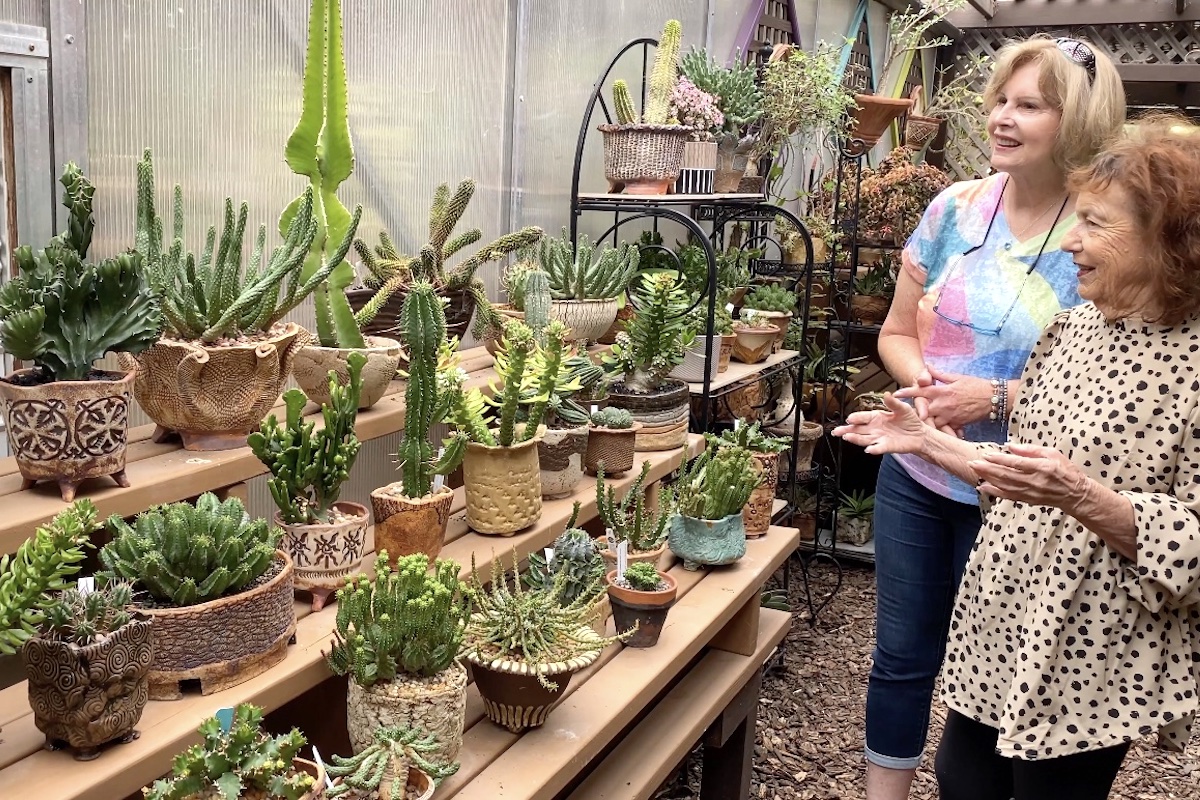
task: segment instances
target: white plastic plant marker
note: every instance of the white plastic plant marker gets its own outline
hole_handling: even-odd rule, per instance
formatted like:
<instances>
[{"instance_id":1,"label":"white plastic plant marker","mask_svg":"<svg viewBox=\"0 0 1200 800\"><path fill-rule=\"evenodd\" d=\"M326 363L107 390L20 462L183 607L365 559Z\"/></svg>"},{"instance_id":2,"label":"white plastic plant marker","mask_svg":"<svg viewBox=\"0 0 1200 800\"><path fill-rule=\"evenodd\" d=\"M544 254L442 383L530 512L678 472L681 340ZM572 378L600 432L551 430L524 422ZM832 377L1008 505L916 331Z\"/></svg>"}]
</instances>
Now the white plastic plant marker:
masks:
<instances>
[{"instance_id":1,"label":"white plastic plant marker","mask_svg":"<svg viewBox=\"0 0 1200 800\"><path fill-rule=\"evenodd\" d=\"M314 745L312 749L313 751L314 760L320 767L325 774L326 788L333 788L333 782L326 769L322 757L321 757L317 748Z\"/></svg>"},{"instance_id":2,"label":"white plastic plant marker","mask_svg":"<svg viewBox=\"0 0 1200 800\"><path fill-rule=\"evenodd\" d=\"M743 420L740 418L735 418L733 423L733 427L734 431L738 431L740 429Z\"/></svg>"},{"instance_id":3,"label":"white plastic plant marker","mask_svg":"<svg viewBox=\"0 0 1200 800\"><path fill-rule=\"evenodd\" d=\"M590 408L591 408L591 414L595 414L598 413L598 405L593 403Z\"/></svg>"},{"instance_id":4,"label":"white plastic plant marker","mask_svg":"<svg viewBox=\"0 0 1200 800\"><path fill-rule=\"evenodd\" d=\"M220 724L222 732L229 733L231 729L234 713L233 707L224 707L219 709L215 712L215 716Z\"/></svg>"},{"instance_id":5,"label":"white plastic plant marker","mask_svg":"<svg viewBox=\"0 0 1200 800\"><path fill-rule=\"evenodd\" d=\"M95 577L83 577L78 579L77 584L77 589L81 595L86 595L95 592Z\"/></svg>"},{"instance_id":6,"label":"white plastic plant marker","mask_svg":"<svg viewBox=\"0 0 1200 800\"><path fill-rule=\"evenodd\" d=\"M617 546L616 552L617 556L616 579L619 580L623 579L628 563L628 540L623 540Z\"/></svg>"},{"instance_id":7,"label":"white plastic plant marker","mask_svg":"<svg viewBox=\"0 0 1200 800\"><path fill-rule=\"evenodd\" d=\"M544 548L544 553L546 561L547 568L549 569L553 562L555 551L555 549L551 547L546 547L548 548Z\"/></svg>"},{"instance_id":8,"label":"white plastic plant marker","mask_svg":"<svg viewBox=\"0 0 1200 800\"><path fill-rule=\"evenodd\" d=\"M433 484L433 492L438 492L443 488L445 476L440 474L434 475ZM439 463L444 456L445 448L440 447L438 453L437 458Z\"/></svg>"},{"instance_id":9,"label":"white plastic plant marker","mask_svg":"<svg viewBox=\"0 0 1200 800\"><path fill-rule=\"evenodd\" d=\"M733 314L735 307L733 303L726 303L725 307L728 313Z\"/></svg>"}]
</instances>

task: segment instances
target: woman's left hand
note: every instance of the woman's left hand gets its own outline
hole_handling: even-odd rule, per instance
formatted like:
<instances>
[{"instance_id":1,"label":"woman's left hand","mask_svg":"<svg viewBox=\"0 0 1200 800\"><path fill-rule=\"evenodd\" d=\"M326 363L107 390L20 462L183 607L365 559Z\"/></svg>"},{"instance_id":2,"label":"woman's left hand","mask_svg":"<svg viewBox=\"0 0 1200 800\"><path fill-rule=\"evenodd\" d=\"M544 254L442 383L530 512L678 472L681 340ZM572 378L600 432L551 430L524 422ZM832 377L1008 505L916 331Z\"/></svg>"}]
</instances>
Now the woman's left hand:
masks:
<instances>
[{"instance_id":1,"label":"woman's left hand","mask_svg":"<svg viewBox=\"0 0 1200 800\"><path fill-rule=\"evenodd\" d=\"M990 381L982 378L954 373L944 372L928 366L928 373L933 380L929 385L918 385L897 390L896 396L902 399L913 399L924 406L926 411L922 418L938 429L959 431L968 424L987 419L993 408L991 401L994 391Z\"/></svg>"},{"instance_id":2,"label":"woman's left hand","mask_svg":"<svg viewBox=\"0 0 1200 800\"><path fill-rule=\"evenodd\" d=\"M979 491L997 497L1038 505L1060 508L1070 513L1086 495L1089 478L1082 470L1058 450L1013 442L1007 452L989 451L969 464L979 477Z\"/></svg>"}]
</instances>

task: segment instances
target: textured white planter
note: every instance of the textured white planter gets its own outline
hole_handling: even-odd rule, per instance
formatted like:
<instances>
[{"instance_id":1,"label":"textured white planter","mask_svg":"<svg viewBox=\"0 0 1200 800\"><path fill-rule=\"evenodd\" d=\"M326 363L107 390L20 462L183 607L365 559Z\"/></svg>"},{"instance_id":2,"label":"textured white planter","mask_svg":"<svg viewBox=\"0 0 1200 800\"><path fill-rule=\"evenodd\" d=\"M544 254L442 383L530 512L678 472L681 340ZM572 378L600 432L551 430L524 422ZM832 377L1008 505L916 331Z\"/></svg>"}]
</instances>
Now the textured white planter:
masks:
<instances>
[{"instance_id":1,"label":"textured white planter","mask_svg":"<svg viewBox=\"0 0 1200 800\"><path fill-rule=\"evenodd\" d=\"M571 330L571 340L579 342L595 342L613 325L622 304L622 300L614 299L556 300L551 302L550 318L561 322Z\"/></svg>"},{"instance_id":2,"label":"textured white planter","mask_svg":"<svg viewBox=\"0 0 1200 800\"><path fill-rule=\"evenodd\" d=\"M329 401L328 371L335 370L341 383L347 384L349 380L347 360L354 348L329 348L309 345L302 348L296 354L292 369L296 381L310 401L319 405ZM362 370L362 388L359 404L360 411L369 408L382 398L395 375L401 359L401 347L399 342L393 339L365 336L368 348L356 350L365 354L368 359Z\"/></svg>"},{"instance_id":3,"label":"textured white planter","mask_svg":"<svg viewBox=\"0 0 1200 800\"><path fill-rule=\"evenodd\" d=\"M722 337L697 336L690 350L685 353L683 362L672 370L669 376L690 383L700 383L704 381L705 371L705 353L709 340L712 339L712 357L708 364L708 372L710 380L715 379L719 369L719 357Z\"/></svg>"}]
</instances>

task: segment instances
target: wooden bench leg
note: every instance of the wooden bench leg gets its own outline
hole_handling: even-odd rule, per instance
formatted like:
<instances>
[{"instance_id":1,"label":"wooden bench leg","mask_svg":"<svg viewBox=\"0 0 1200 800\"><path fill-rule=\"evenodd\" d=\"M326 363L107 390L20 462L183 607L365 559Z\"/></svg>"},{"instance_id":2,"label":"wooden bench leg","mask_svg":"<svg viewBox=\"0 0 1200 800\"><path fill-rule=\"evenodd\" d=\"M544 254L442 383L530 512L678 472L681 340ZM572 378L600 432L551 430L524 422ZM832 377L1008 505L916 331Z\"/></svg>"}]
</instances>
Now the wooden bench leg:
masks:
<instances>
[{"instance_id":1,"label":"wooden bench leg","mask_svg":"<svg viewBox=\"0 0 1200 800\"><path fill-rule=\"evenodd\" d=\"M700 800L748 800L753 767L753 753L755 741L757 708L761 687L762 671L760 667L706 733L703 758Z\"/></svg>"}]
</instances>

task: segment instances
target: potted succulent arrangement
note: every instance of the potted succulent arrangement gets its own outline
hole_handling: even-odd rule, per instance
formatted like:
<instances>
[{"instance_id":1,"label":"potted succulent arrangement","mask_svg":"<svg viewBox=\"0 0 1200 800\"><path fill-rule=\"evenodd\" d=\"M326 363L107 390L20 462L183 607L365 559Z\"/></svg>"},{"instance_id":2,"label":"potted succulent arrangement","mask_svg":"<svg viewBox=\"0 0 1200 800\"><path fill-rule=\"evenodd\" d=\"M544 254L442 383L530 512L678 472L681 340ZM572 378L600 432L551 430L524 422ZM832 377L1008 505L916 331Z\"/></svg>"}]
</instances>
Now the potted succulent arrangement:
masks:
<instances>
[{"instance_id":1,"label":"potted succulent arrangement","mask_svg":"<svg viewBox=\"0 0 1200 800\"><path fill-rule=\"evenodd\" d=\"M679 77L679 57L682 29L679 20L667 20L658 43L655 59L649 79L645 105L640 116L636 111L628 84L623 80L615 80L612 90L616 123L599 125L598 130L603 134L604 166L610 193L664 195L675 182L682 168L684 148L692 131L688 126L673 123L671 115L671 97Z\"/></svg>"},{"instance_id":2,"label":"potted succulent arrangement","mask_svg":"<svg viewBox=\"0 0 1200 800\"><path fill-rule=\"evenodd\" d=\"M528 558L529 567L524 580L529 588L555 592L560 605L569 606L582 597L591 599L593 612L590 621L597 634L603 635L607 618L611 612L603 582L606 571L605 561L600 553L602 546L586 531L575 527L580 505L577 501L566 529L557 538L546 554L531 552ZM564 574L564 579L558 580L559 573Z\"/></svg>"},{"instance_id":3,"label":"potted succulent arrangement","mask_svg":"<svg viewBox=\"0 0 1200 800\"><path fill-rule=\"evenodd\" d=\"M759 285L754 287L744 300L743 308L755 312L754 316L760 321L776 326L777 330L775 339L772 346L772 352L779 352L782 348L788 325L795 314L797 305L795 292L778 285Z\"/></svg>"},{"instance_id":4,"label":"potted succulent arrangement","mask_svg":"<svg viewBox=\"0 0 1200 800\"><path fill-rule=\"evenodd\" d=\"M462 657L468 662L488 719L514 733L543 725L554 704L560 699L572 675L595 661L605 647L621 638L602 638L586 623L591 613L591 598L580 597L571 605L560 604L557 590L523 589L519 579L508 581L498 558L493 560L490 585L485 590L473 560L469 588L473 608L464 635ZM566 581L566 575L560 572L555 581ZM513 563L515 571L519 563L514 552ZM529 631L538 631L536 636L527 635Z\"/></svg>"},{"instance_id":5,"label":"potted succulent arrangement","mask_svg":"<svg viewBox=\"0 0 1200 800\"><path fill-rule=\"evenodd\" d=\"M583 479L590 436L589 415L575 400L573 394L583 388L581 381L588 372L603 371L583 354L561 360L559 390L549 398L542 421L546 429L537 447L538 451L541 491L543 499L560 499L570 496ZM528 393L525 401L530 408L536 406L537 398ZM543 359L547 353L544 348L538 356ZM549 369L547 365L538 367L537 371ZM527 416L526 425L531 424Z\"/></svg>"},{"instance_id":6,"label":"potted succulent arrangement","mask_svg":"<svg viewBox=\"0 0 1200 800\"><path fill-rule=\"evenodd\" d=\"M525 250L517 261L506 268L500 276L500 285L508 302L494 303L482 296L476 299L476 309L471 331L476 340L483 342L489 354L496 356L507 325L510 320L526 321L527 301L529 289L533 289L532 306L533 319L526 323L536 332L549 323L550 294L548 276L532 259L531 250Z\"/></svg>"},{"instance_id":7,"label":"potted succulent arrangement","mask_svg":"<svg viewBox=\"0 0 1200 800\"><path fill-rule=\"evenodd\" d=\"M317 232L312 191L307 191L290 222L283 244L265 256L266 228L260 227L248 269L242 270L243 242L248 209L243 202L235 223L232 202L227 199L221 236L211 227L200 258L184 248L182 191L175 187L172 240L163 247L163 220L156 212L153 165L147 149L137 169L138 197L136 250L143 259L151 285L159 297L167 325L161 338L138 356L121 355L122 368L138 368L133 392L142 409L158 426L153 439L163 441L169 433L179 433L187 450L222 450L245 446L247 434L256 429L276 402L289 375L296 352L308 341L308 334L299 325L282 319L320 285L338 264L330 259L306 281L298 280Z\"/></svg>"},{"instance_id":8,"label":"potted succulent arrangement","mask_svg":"<svg viewBox=\"0 0 1200 800\"><path fill-rule=\"evenodd\" d=\"M263 711L247 702L236 706L227 730L218 716L209 717L198 728L202 741L174 757L171 774L143 790L145 800L234 800L254 797L263 800L318 800L325 796L326 773L320 765L297 757L307 741L296 728L286 734L271 736L262 730Z\"/></svg>"},{"instance_id":9,"label":"potted succulent arrangement","mask_svg":"<svg viewBox=\"0 0 1200 800\"><path fill-rule=\"evenodd\" d=\"M315 422L302 419L305 395L295 388L285 393L286 421L281 425L273 413L247 441L252 450L274 476L267 483L278 509L273 522L286 533L282 544L294 563L294 588L311 593L313 610L318 612L346 577L357 570L365 553L369 510L359 503L339 499L342 486L349 476L361 447L354 430L363 383L361 374L370 357L356 350L347 356L348 385L341 384L336 369L328 371L328 401L322 405L323 428L317 431Z\"/></svg>"},{"instance_id":10,"label":"potted succulent arrangement","mask_svg":"<svg viewBox=\"0 0 1200 800\"><path fill-rule=\"evenodd\" d=\"M598 517L607 531L601 554L610 570L616 565L617 554L614 548L625 541L629 563L646 562L656 564L665 549L669 519L674 510L674 491L672 487L665 487L655 502L647 485L651 466L649 461L643 461L639 476L620 500L617 499L615 487L605 484L603 468L599 470L596 479L596 488Z\"/></svg>"},{"instance_id":11,"label":"potted succulent arrangement","mask_svg":"<svg viewBox=\"0 0 1200 800\"><path fill-rule=\"evenodd\" d=\"M418 728L434 735L439 743L430 756L446 764L455 760L462 744L465 715L467 675L458 658L467 611L458 563L438 559L430 572L430 560L422 553L400 557L392 568L388 553L381 551L375 562L375 581L364 575L349 579L339 592L335 634L325 661L336 675L348 675L347 724L354 753L361 753L373 743L375 729L396 726Z\"/></svg>"},{"instance_id":12,"label":"potted succulent arrangement","mask_svg":"<svg viewBox=\"0 0 1200 800\"><path fill-rule=\"evenodd\" d=\"M861 278L856 279L854 286L855 293L850 299L850 310L853 320L864 325L879 325L886 319L895 289L896 278L887 262L882 262L868 268Z\"/></svg>"},{"instance_id":13,"label":"potted succulent arrangement","mask_svg":"<svg viewBox=\"0 0 1200 800\"><path fill-rule=\"evenodd\" d=\"M146 616L128 611L132 598L130 583L115 582L88 592L77 588L63 589L48 605L38 633L25 642L20 651L28 681L29 701L37 728L46 735L47 747L71 746L77 760L91 760L100 756L100 747L110 742L128 743L139 735L135 729L149 698L148 674L152 660L151 620Z\"/></svg>"},{"instance_id":14,"label":"potted succulent arrangement","mask_svg":"<svg viewBox=\"0 0 1200 800\"><path fill-rule=\"evenodd\" d=\"M642 427L626 409L607 407L592 414L589 419L589 431L584 463L585 471L590 475L596 475L601 468L608 474L614 476L623 474L633 467L636 435Z\"/></svg>"},{"instance_id":15,"label":"potted succulent arrangement","mask_svg":"<svg viewBox=\"0 0 1200 800\"><path fill-rule=\"evenodd\" d=\"M612 607L617 634L630 634L623 644L629 647L643 648L652 647L657 643L669 611L677 597L678 587L674 578L668 574L660 571L650 562L630 563L620 577L615 569L606 574L607 594Z\"/></svg>"},{"instance_id":16,"label":"potted succulent arrangement","mask_svg":"<svg viewBox=\"0 0 1200 800\"><path fill-rule=\"evenodd\" d=\"M360 798L378 798L382 800L430 800L438 782L458 771L458 762L442 763L430 759L439 747L435 735L402 725L376 728L373 743L354 756L347 758L335 755L325 771L333 781L325 796L331 800L338 797L353 800Z\"/></svg>"},{"instance_id":17,"label":"potted succulent arrangement","mask_svg":"<svg viewBox=\"0 0 1200 800\"><path fill-rule=\"evenodd\" d=\"M128 416L135 373L126 364L124 374L97 369L94 364L109 351L132 357L153 345L162 329L162 316L139 255L128 252L98 263L85 263L94 228L93 203L94 187L71 162L63 170L64 205L71 212L67 230L51 239L42 251L20 246L14 253L16 273L0 287L0 347L13 358L33 364L0 380L5 429L26 490L40 480L55 480L64 502L71 502L82 481L109 475L120 487L130 486L125 474Z\"/></svg>"},{"instance_id":18,"label":"potted succulent arrangement","mask_svg":"<svg viewBox=\"0 0 1200 800\"><path fill-rule=\"evenodd\" d=\"M757 83L757 72L754 66L744 61L740 52L736 53L732 66L725 68L700 47L693 47L681 60L680 68L683 76L700 90L716 97L718 107L724 119L721 131L716 137L718 153L713 192L718 193L736 193L747 170L749 156L755 144L755 136L750 130L763 114L763 97Z\"/></svg>"},{"instance_id":19,"label":"potted succulent arrangement","mask_svg":"<svg viewBox=\"0 0 1200 800\"><path fill-rule=\"evenodd\" d=\"M605 245L596 248L585 235L580 235L573 250L566 228L561 239L543 238L538 251L538 262L548 278L551 300L548 314L552 320L558 320L571 331L570 340L584 347L596 341L615 321L629 283L639 264L639 248L635 245L623 243L615 248Z\"/></svg>"},{"instance_id":20,"label":"potted succulent arrangement","mask_svg":"<svg viewBox=\"0 0 1200 800\"><path fill-rule=\"evenodd\" d=\"M682 362L672 370L669 376L691 383L698 383L704 380L706 359L710 338L712 342L712 360L707 364L710 380L728 368L736 336L733 332L733 316L719 297L715 305L711 337L703 333L708 328L707 313L707 303L702 297L692 300L693 308L687 319L687 324L695 333L695 337Z\"/></svg>"},{"instance_id":21,"label":"potted succulent arrangement","mask_svg":"<svg viewBox=\"0 0 1200 800\"><path fill-rule=\"evenodd\" d=\"M674 485L677 511L669 521L668 547L683 560L685 569L695 570L701 565L723 565L739 560L746 552L746 535L742 512L760 481L760 469L749 450L735 445L717 447L711 442L702 454L681 468L680 477Z\"/></svg>"},{"instance_id":22,"label":"potted succulent arrangement","mask_svg":"<svg viewBox=\"0 0 1200 800\"><path fill-rule=\"evenodd\" d=\"M718 107L719 99L713 95L700 89L686 77L680 77L670 96L670 117L691 129L690 137L684 146L682 168L673 190L675 194L713 194L717 157L717 146L714 134L724 126L724 116Z\"/></svg>"},{"instance_id":23,"label":"potted succulent arrangement","mask_svg":"<svg viewBox=\"0 0 1200 800\"><path fill-rule=\"evenodd\" d=\"M875 494L864 491L853 491L841 494L837 512L837 520L835 528L835 537L838 542L862 547L873 538L873 521Z\"/></svg>"},{"instance_id":24,"label":"potted succulent arrangement","mask_svg":"<svg viewBox=\"0 0 1200 800\"><path fill-rule=\"evenodd\" d=\"M853 400L854 393L852 387L846 387L847 380L861 370L852 362L861 361L864 357L846 360L834 360L828 352L812 343L806 345L802 374L802 401L813 406L813 419L820 421L828 420L840 411L843 403L848 403Z\"/></svg>"},{"instance_id":25,"label":"potted succulent arrangement","mask_svg":"<svg viewBox=\"0 0 1200 800\"><path fill-rule=\"evenodd\" d=\"M734 429L723 432L720 437L708 435L709 441L718 447L733 446L749 451L758 465L760 478L742 512L746 536L752 538L765 535L771 523L773 506L779 479L781 454L790 448L791 444L787 438L769 436L763 433L758 422L751 424L736 424Z\"/></svg>"},{"instance_id":26,"label":"potted succulent arrangement","mask_svg":"<svg viewBox=\"0 0 1200 800\"><path fill-rule=\"evenodd\" d=\"M180 681L198 680L204 695L243 683L283 660L297 625L293 603L293 563L287 552L278 548L282 532L262 520L251 520L240 500L232 497L222 502L212 493L204 493L192 504L182 502L153 507L138 516L132 525L114 514L106 523L112 540L99 551L103 579L132 581L149 596L134 606L153 620L154 659L149 677L151 700L172 700L181 698Z\"/></svg>"},{"instance_id":27,"label":"potted succulent arrangement","mask_svg":"<svg viewBox=\"0 0 1200 800\"><path fill-rule=\"evenodd\" d=\"M771 355L780 330L778 325L770 323L753 311L743 311L739 319L733 322L732 329L735 336L731 357L741 363L754 364L763 361Z\"/></svg>"}]
</instances>

